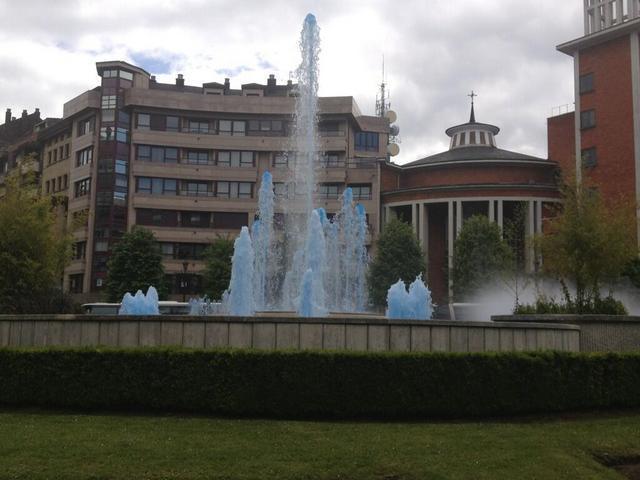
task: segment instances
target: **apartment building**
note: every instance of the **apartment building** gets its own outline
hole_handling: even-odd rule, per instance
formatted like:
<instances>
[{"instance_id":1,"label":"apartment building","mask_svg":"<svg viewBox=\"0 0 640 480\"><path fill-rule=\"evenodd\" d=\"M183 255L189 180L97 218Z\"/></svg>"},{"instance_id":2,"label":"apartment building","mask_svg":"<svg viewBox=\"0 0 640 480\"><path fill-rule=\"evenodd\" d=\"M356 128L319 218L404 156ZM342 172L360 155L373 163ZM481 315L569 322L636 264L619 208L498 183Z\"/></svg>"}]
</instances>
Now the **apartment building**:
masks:
<instances>
[{"instance_id":1,"label":"apartment building","mask_svg":"<svg viewBox=\"0 0 640 480\"><path fill-rule=\"evenodd\" d=\"M584 0L584 36L557 46L557 50L572 57L574 65L575 111L548 118L548 145L549 157L559 163L565 172L585 175L594 181L605 200L616 200L622 197L638 203L638 241L640 246L640 0Z\"/></svg>"},{"instance_id":2,"label":"apartment building","mask_svg":"<svg viewBox=\"0 0 640 480\"><path fill-rule=\"evenodd\" d=\"M202 252L216 236L235 236L241 227L252 223L257 209L257 194L263 172L272 172L277 199L276 212L281 215L281 199L297 194L286 190L286 184L295 170L295 155L290 138L295 107L296 86L290 82L278 84L272 74L265 84L245 84L234 90L228 80L191 87L180 74L172 84L160 83L142 68L120 61L96 63L100 84L65 103L62 118L39 133L43 192L56 197L66 213L66 227L74 236L74 256L65 273L65 289L78 295L80 300L98 299L104 289L110 252L121 236L135 225L141 225L153 231L160 244L171 293L175 298L201 292ZM317 174L316 203L330 213L339 211L342 191L348 186L352 187L355 199L364 205L368 213L371 239L377 234L379 227L379 170L387 150L389 123L385 118L362 115L353 97L324 97L319 99L319 134L322 159Z\"/></svg>"}]
</instances>

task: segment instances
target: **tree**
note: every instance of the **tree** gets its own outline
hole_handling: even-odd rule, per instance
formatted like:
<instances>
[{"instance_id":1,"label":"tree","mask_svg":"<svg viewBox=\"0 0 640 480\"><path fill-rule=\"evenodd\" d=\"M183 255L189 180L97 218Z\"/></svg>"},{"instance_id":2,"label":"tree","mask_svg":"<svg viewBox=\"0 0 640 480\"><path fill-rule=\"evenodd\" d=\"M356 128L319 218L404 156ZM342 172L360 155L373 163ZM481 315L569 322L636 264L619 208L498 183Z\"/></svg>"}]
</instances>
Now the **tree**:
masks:
<instances>
[{"instance_id":1,"label":"tree","mask_svg":"<svg viewBox=\"0 0 640 480\"><path fill-rule=\"evenodd\" d=\"M370 267L368 278L370 300L377 306L382 306L386 305L387 290L400 279L410 283L420 274L425 272L425 259L421 247L411 226L397 219L393 219L385 225L377 240L377 250L375 258Z\"/></svg>"},{"instance_id":2,"label":"tree","mask_svg":"<svg viewBox=\"0 0 640 480\"><path fill-rule=\"evenodd\" d=\"M454 297L459 300L467 298L489 284L493 283L502 276L512 263L513 259L513 254L508 244L502 239L499 226L489 220L486 216L475 215L465 221L454 245L453 268L452 274Z\"/></svg>"},{"instance_id":3,"label":"tree","mask_svg":"<svg viewBox=\"0 0 640 480\"><path fill-rule=\"evenodd\" d=\"M217 237L205 251L204 256L206 264L204 274L204 281L206 294L211 299L217 300L221 298L223 293L229 286L231 274L231 260L234 250L234 241L226 237Z\"/></svg>"},{"instance_id":4,"label":"tree","mask_svg":"<svg viewBox=\"0 0 640 480\"><path fill-rule=\"evenodd\" d=\"M127 291L133 294L138 290L145 292L149 286L155 286L161 299L166 296L166 287L164 279L164 270L162 262L162 256L154 234L150 231L135 225L132 230L124 235L114 247L108 263L108 272L106 284L110 302L119 302Z\"/></svg>"},{"instance_id":5,"label":"tree","mask_svg":"<svg viewBox=\"0 0 640 480\"><path fill-rule=\"evenodd\" d=\"M0 313L40 313L59 312L65 308L60 281L65 266L70 259L71 241L68 236L59 234L56 229L56 219L49 197L41 196L37 187L34 174L25 162L8 175L5 181L5 195L0 201ZM23 174L24 169L30 172Z\"/></svg>"},{"instance_id":6,"label":"tree","mask_svg":"<svg viewBox=\"0 0 640 480\"><path fill-rule=\"evenodd\" d=\"M612 200L608 205L603 202L596 188L589 181L587 176L583 175L583 181L580 185L573 180L562 188L563 203L558 212L547 224L547 233L537 238L537 244L542 254L544 271L559 280L562 284L566 304L574 306L577 313L589 310L590 305L600 298L600 288L603 283L618 280L625 266L637 255L635 228L634 204L624 199ZM575 296L571 295L569 286L575 287Z\"/></svg>"}]
</instances>

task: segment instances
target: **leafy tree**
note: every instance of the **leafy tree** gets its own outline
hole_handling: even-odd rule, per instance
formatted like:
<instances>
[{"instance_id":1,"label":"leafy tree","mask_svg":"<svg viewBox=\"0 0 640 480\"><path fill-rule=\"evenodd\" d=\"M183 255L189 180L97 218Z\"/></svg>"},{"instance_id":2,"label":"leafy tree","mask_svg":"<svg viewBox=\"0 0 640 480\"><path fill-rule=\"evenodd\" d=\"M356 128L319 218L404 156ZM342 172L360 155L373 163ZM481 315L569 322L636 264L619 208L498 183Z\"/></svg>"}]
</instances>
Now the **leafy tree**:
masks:
<instances>
[{"instance_id":1,"label":"leafy tree","mask_svg":"<svg viewBox=\"0 0 640 480\"><path fill-rule=\"evenodd\" d=\"M499 226L489 220L486 216L475 215L465 221L455 242L454 246L453 269L452 273L454 296L457 300L467 298L477 292L480 288L496 281L505 273L513 261L513 253L508 244L502 239Z\"/></svg>"},{"instance_id":2,"label":"leafy tree","mask_svg":"<svg viewBox=\"0 0 640 480\"><path fill-rule=\"evenodd\" d=\"M234 250L234 241L226 237L217 237L205 251L204 256L206 264L204 272L204 281L206 294L211 299L220 299L224 291L228 288L231 275L231 260Z\"/></svg>"},{"instance_id":3,"label":"leafy tree","mask_svg":"<svg viewBox=\"0 0 640 480\"><path fill-rule=\"evenodd\" d=\"M370 267L368 278L370 300L377 306L382 306L386 305L387 290L400 279L406 282L412 281L420 274L425 272L425 259L421 247L411 226L397 219L393 219L385 225L377 240L377 249L375 258Z\"/></svg>"},{"instance_id":4,"label":"leafy tree","mask_svg":"<svg viewBox=\"0 0 640 480\"><path fill-rule=\"evenodd\" d=\"M134 226L132 230L123 236L114 248L108 263L108 273L106 285L110 302L119 302L127 291L133 294L138 290L145 292L149 286L155 286L161 299L166 296L166 287L164 279L164 268L162 262L162 256L154 234L145 228Z\"/></svg>"},{"instance_id":5,"label":"leafy tree","mask_svg":"<svg viewBox=\"0 0 640 480\"><path fill-rule=\"evenodd\" d=\"M70 259L71 241L68 236L59 234L56 227L56 218L49 197L40 195L34 175L29 167L28 162L24 162L5 178L5 196L0 201L0 313L56 313L64 310L68 299L63 298L61 287L61 280L64 268Z\"/></svg>"},{"instance_id":6,"label":"leafy tree","mask_svg":"<svg viewBox=\"0 0 640 480\"><path fill-rule=\"evenodd\" d=\"M628 201L621 199L605 204L587 177L583 176L583 183L579 185L573 180L563 187L563 203L557 215L548 222L546 234L537 238L537 242L542 254L544 271L561 281L566 304L573 304L576 313L586 312L594 301L600 298L600 288L603 283L618 280L625 266L638 254L634 230L635 225L634 206ZM569 286L575 287L575 296L571 295Z\"/></svg>"},{"instance_id":7,"label":"leafy tree","mask_svg":"<svg viewBox=\"0 0 640 480\"><path fill-rule=\"evenodd\" d=\"M640 257L636 257L626 265L625 269L623 273L636 288L640 288Z\"/></svg>"}]
</instances>

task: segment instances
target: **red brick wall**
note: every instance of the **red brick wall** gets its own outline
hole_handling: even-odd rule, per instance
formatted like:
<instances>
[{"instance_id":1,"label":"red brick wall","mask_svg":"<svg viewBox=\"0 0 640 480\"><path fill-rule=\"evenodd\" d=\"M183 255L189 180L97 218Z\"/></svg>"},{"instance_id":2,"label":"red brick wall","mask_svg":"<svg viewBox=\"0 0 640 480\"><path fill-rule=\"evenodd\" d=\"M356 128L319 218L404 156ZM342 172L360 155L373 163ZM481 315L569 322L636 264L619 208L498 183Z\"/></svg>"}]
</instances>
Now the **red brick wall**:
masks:
<instances>
[{"instance_id":1,"label":"red brick wall","mask_svg":"<svg viewBox=\"0 0 640 480\"><path fill-rule=\"evenodd\" d=\"M594 91L581 96L581 111L596 109L596 127L581 131L581 149L597 147L598 165L586 173L598 186L605 199L617 199L620 195L635 198L635 172L633 126L632 83L630 53L630 37L626 36L585 50L580 52L580 74L594 73Z\"/></svg>"},{"instance_id":2,"label":"red brick wall","mask_svg":"<svg viewBox=\"0 0 640 480\"><path fill-rule=\"evenodd\" d=\"M383 164L380 170L380 191L382 192L396 190L398 185L399 171L391 167L389 167Z\"/></svg>"},{"instance_id":3,"label":"red brick wall","mask_svg":"<svg viewBox=\"0 0 640 480\"><path fill-rule=\"evenodd\" d=\"M402 192L387 194L382 197L382 205L397 202L408 202L421 200L440 199L444 201L449 198L470 197L534 197L555 198L559 198L559 192L555 189L538 189L516 188L505 186L504 188L494 189L485 189L477 188L466 190L456 190L421 192L422 191L406 192Z\"/></svg>"},{"instance_id":4,"label":"red brick wall","mask_svg":"<svg viewBox=\"0 0 640 480\"><path fill-rule=\"evenodd\" d=\"M481 184L528 184L532 182L539 184L554 184L553 166L533 166L529 165L523 166L515 165L473 164L451 164L439 167L417 168L404 170L400 179L400 188L404 189L437 186Z\"/></svg>"},{"instance_id":5,"label":"red brick wall","mask_svg":"<svg viewBox=\"0 0 640 480\"><path fill-rule=\"evenodd\" d=\"M549 159L558 163L564 175L566 176L575 174L575 112L565 114L553 117L547 119L548 149L548 155Z\"/></svg>"}]
</instances>

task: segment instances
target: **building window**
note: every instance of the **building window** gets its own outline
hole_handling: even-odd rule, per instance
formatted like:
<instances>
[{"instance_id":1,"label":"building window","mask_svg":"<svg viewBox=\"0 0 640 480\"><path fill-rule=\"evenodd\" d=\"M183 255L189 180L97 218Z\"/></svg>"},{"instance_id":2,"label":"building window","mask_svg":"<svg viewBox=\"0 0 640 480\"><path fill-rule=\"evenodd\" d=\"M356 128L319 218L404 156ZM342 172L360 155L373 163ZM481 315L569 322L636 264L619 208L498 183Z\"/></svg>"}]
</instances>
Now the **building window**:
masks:
<instances>
[{"instance_id":1,"label":"building window","mask_svg":"<svg viewBox=\"0 0 640 480\"><path fill-rule=\"evenodd\" d=\"M166 119L166 131L177 132L181 131L180 130L180 126L179 117L175 116L167 116Z\"/></svg>"},{"instance_id":2,"label":"building window","mask_svg":"<svg viewBox=\"0 0 640 480\"><path fill-rule=\"evenodd\" d=\"M177 180L173 179L169 179L145 177L137 177L136 182L136 191L139 193L158 195L177 195Z\"/></svg>"},{"instance_id":3,"label":"building window","mask_svg":"<svg viewBox=\"0 0 640 480\"><path fill-rule=\"evenodd\" d=\"M285 153L276 153L278 154L274 154L272 163L274 168L275 167L286 168L288 167L288 155Z\"/></svg>"},{"instance_id":4,"label":"building window","mask_svg":"<svg viewBox=\"0 0 640 480\"><path fill-rule=\"evenodd\" d=\"M85 120L80 120L77 125L77 136L81 136L85 134L93 131L93 116L92 118L84 119Z\"/></svg>"},{"instance_id":5,"label":"building window","mask_svg":"<svg viewBox=\"0 0 640 480\"><path fill-rule=\"evenodd\" d=\"M210 212L180 212L181 227L210 228Z\"/></svg>"},{"instance_id":6,"label":"building window","mask_svg":"<svg viewBox=\"0 0 640 480\"><path fill-rule=\"evenodd\" d=\"M221 151L217 153L217 165L219 166L251 168L255 166L254 156L254 152L248 151Z\"/></svg>"},{"instance_id":7,"label":"building window","mask_svg":"<svg viewBox=\"0 0 640 480\"><path fill-rule=\"evenodd\" d=\"M70 146L68 143L64 145L64 157L65 159L69 157Z\"/></svg>"},{"instance_id":8,"label":"building window","mask_svg":"<svg viewBox=\"0 0 640 480\"><path fill-rule=\"evenodd\" d=\"M189 120L189 133L194 133L209 134L209 122L204 120Z\"/></svg>"},{"instance_id":9,"label":"building window","mask_svg":"<svg viewBox=\"0 0 640 480\"><path fill-rule=\"evenodd\" d=\"M174 227L178 226L178 212L171 210L145 209L136 209L136 223L140 225L170 227Z\"/></svg>"},{"instance_id":10,"label":"building window","mask_svg":"<svg viewBox=\"0 0 640 480\"><path fill-rule=\"evenodd\" d=\"M126 175L127 171L127 164L126 160L116 159L115 164L115 173L119 174Z\"/></svg>"},{"instance_id":11,"label":"building window","mask_svg":"<svg viewBox=\"0 0 640 480\"><path fill-rule=\"evenodd\" d=\"M352 190L354 200L371 200L371 184L354 184L352 185L348 185Z\"/></svg>"},{"instance_id":12,"label":"building window","mask_svg":"<svg viewBox=\"0 0 640 480\"><path fill-rule=\"evenodd\" d=\"M273 184L274 188L274 195L279 198L288 198L288 186L286 183L282 182L276 182Z\"/></svg>"},{"instance_id":13,"label":"building window","mask_svg":"<svg viewBox=\"0 0 640 480\"><path fill-rule=\"evenodd\" d=\"M246 132L246 122L242 121L220 120L218 123L218 135L245 136Z\"/></svg>"},{"instance_id":14,"label":"building window","mask_svg":"<svg viewBox=\"0 0 640 480\"><path fill-rule=\"evenodd\" d=\"M130 72L122 70L120 70L119 73L120 78L131 81L133 80L133 74Z\"/></svg>"},{"instance_id":15,"label":"building window","mask_svg":"<svg viewBox=\"0 0 640 480\"><path fill-rule=\"evenodd\" d=\"M144 114L141 113L137 114L137 123L136 125L137 129L144 130L150 130L151 125L150 121L151 117L149 114Z\"/></svg>"},{"instance_id":16,"label":"building window","mask_svg":"<svg viewBox=\"0 0 640 480\"><path fill-rule=\"evenodd\" d=\"M115 110L102 110L101 115L102 121L103 123L108 122L114 122L115 120Z\"/></svg>"},{"instance_id":17,"label":"building window","mask_svg":"<svg viewBox=\"0 0 640 480\"><path fill-rule=\"evenodd\" d=\"M65 191L68 187L68 176L69 175L65 174L63 176L63 189L65 189Z\"/></svg>"},{"instance_id":18,"label":"building window","mask_svg":"<svg viewBox=\"0 0 640 480\"><path fill-rule=\"evenodd\" d=\"M321 165L326 168L333 168L344 167L344 163L345 162L341 161L340 154L336 153L327 153L321 157Z\"/></svg>"},{"instance_id":19,"label":"building window","mask_svg":"<svg viewBox=\"0 0 640 480\"><path fill-rule=\"evenodd\" d=\"M284 136L284 123L279 120L252 120L248 122L248 135L255 136Z\"/></svg>"},{"instance_id":20,"label":"building window","mask_svg":"<svg viewBox=\"0 0 640 480\"><path fill-rule=\"evenodd\" d=\"M90 193L91 183L91 178L89 177L75 182L74 186L75 196L76 198L88 195Z\"/></svg>"},{"instance_id":21,"label":"building window","mask_svg":"<svg viewBox=\"0 0 640 480\"><path fill-rule=\"evenodd\" d=\"M72 258L75 260L81 260L85 259L86 251L86 241L81 241L79 242L75 242L72 247Z\"/></svg>"},{"instance_id":22,"label":"building window","mask_svg":"<svg viewBox=\"0 0 640 480\"><path fill-rule=\"evenodd\" d=\"M83 293L83 288L84 274L75 274L73 275L69 275L69 293Z\"/></svg>"},{"instance_id":23,"label":"building window","mask_svg":"<svg viewBox=\"0 0 640 480\"><path fill-rule=\"evenodd\" d=\"M210 182L189 181L184 181L181 187L181 194L189 196L209 196L211 189Z\"/></svg>"},{"instance_id":24,"label":"building window","mask_svg":"<svg viewBox=\"0 0 640 480\"><path fill-rule=\"evenodd\" d=\"M249 182L238 182L218 181L216 184L216 196L223 198L253 198L253 183Z\"/></svg>"},{"instance_id":25,"label":"building window","mask_svg":"<svg viewBox=\"0 0 640 480\"><path fill-rule=\"evenodd\" d=\"M594 89L594 73L589 73L584 75L580 76L579 81L579 93L584 94L592 92Z\"/></svg>"},{"instance_id":26,"label":"building window","mask_svg":"<svg viewBox=\"0 0 640 480\"><path fill-rule=\"evenodd\" d=\"M355 132L355 150L362 151L379 151L379 134L375 132Z\"/></svg>"},{"instance_id":27,"label":"building window","mask_svg":"<svg viewBox=\"0 0 640 480\"><path fill-rule=\"evenodd\" d=\"M337 199L339 195L340 184L320 184L318 187L318 194L321 198L330 199Z\"/></svg>"},{"instance_id":28,"label":"building window","mask_svg":"<svg viewBox=\"0 0 640 480\"><path fill-rule=\"evenodd\" d=\"M596 147L584 149L581 151L582 163L583 168L594 168L597 164L597 156Z\"/></svg>"},{"instance_id":29,"label":"building window","mask_svg":"<svg viewBox=\"0 0 640 480\"><path fill-rule=\"evenodd\" d=\"M77 152L77 157L76 166L78 167L90 164L92 163L93 147L89 147L84 149Z\"/></svg>"},{"instance_id":30,"label":"building window","mask_svg":"<svg viewBox=\"0 0 640 480\"><path fill-rule=\"evenodd\" d=\"M240 229L244 226L248 226L248 213L228 212L213 212L213 228L220 229Z\"/></svg>"},{"instance_id":31,"label":"building window","mask_svg":"<svg viewBox=\"0 0 640 480\"><path fill-rule=\"evenodd\" d=\"M206 150L188 150L185 157L188 164L196 164L205 165L209 163L209 152Z\"/></svg>"},{"instance_id":32,"label":"building window","mask_svg":"<svg viewBox=\"0 0 640 480\"><path fill-rule=\"evenodd\" d=\"M321 136L339 136L344 135L340 127L341 123L337 121L323 121L319 123L318 129Z\"/></svg>"},{"instance_id":33,"label":"building window","mask_svg":"<svg viewBox=\"0 0 640 480\"><path fill-rule=\"evenodd\" d=\"M466 143L466 132L462 132L460 135L460 141L459 145L465 145Z\"/></svg>"},{"instance_id":34,"label":"building window","mask_svg":"<svg viewBox=\"0 0 640 480\"><path fill-rule=\"evenodd\" d=\"M160 147L145 145L137 145L137 161L148 161L160 163L177 163L178 159L178 149L171 147Z\"/></svg>"},{"instance_id":35,"label":"building window","mask_svg":"<svg viewBox=\"0 0 640 480\"><path fill-rule=\"evenodd\" d=\"M47 194L50 193L50 181L47 180L45 183L45 191Z\"/></svg>"},{"instance_id":36,"label":"building window","mask_svg":"<svg viewBox=\"0 0 640 480\"><path fill-rule=\"evenodd\" d=\"M485 145L487 144L486 137L486 136L485 132L480 132L480 144Z\"/></svg>"},{"instance_id":37,"label":"building window","mask_svg":"<svg viewBox=\"0 0 640 480\"><path fill-rule=\"evenodd\" d=\"M476 143L476 132L470 132L470 140L469 142L471 145L475 145Z\"/></svg>"},{"instance_id":38,"label":"building window","mask_svg":"<svg viewBox=\"0 0 640 480\"><path fill-rule=\"evenodd\" d=\"M124 143L128 143L128 133L129 135L128 129L122 128L117 128L116 131L116 141Z\"/></svg>"},{"instance_id":39,"label":"building window","mask_svg":"<svg viewBox=\"0 0 640 480\"><path fill-rule=\"evenodd\" d=\"M590 109L592 110L582 111L580 115L581 125L581 129L586 129L594 127L596 126L595 109Z\"/></svg>"},{"instance_id":40,"label":"building window","mask_svg":"<svg viewBox=\"0 0 640 480\"><path fill-rule=\"evenodd\" d=\"M101 108L104 109L115 109L117 106L117 96L115 95L103 95L102 97L101 104Z\"/></svg>"}]
</instances>

